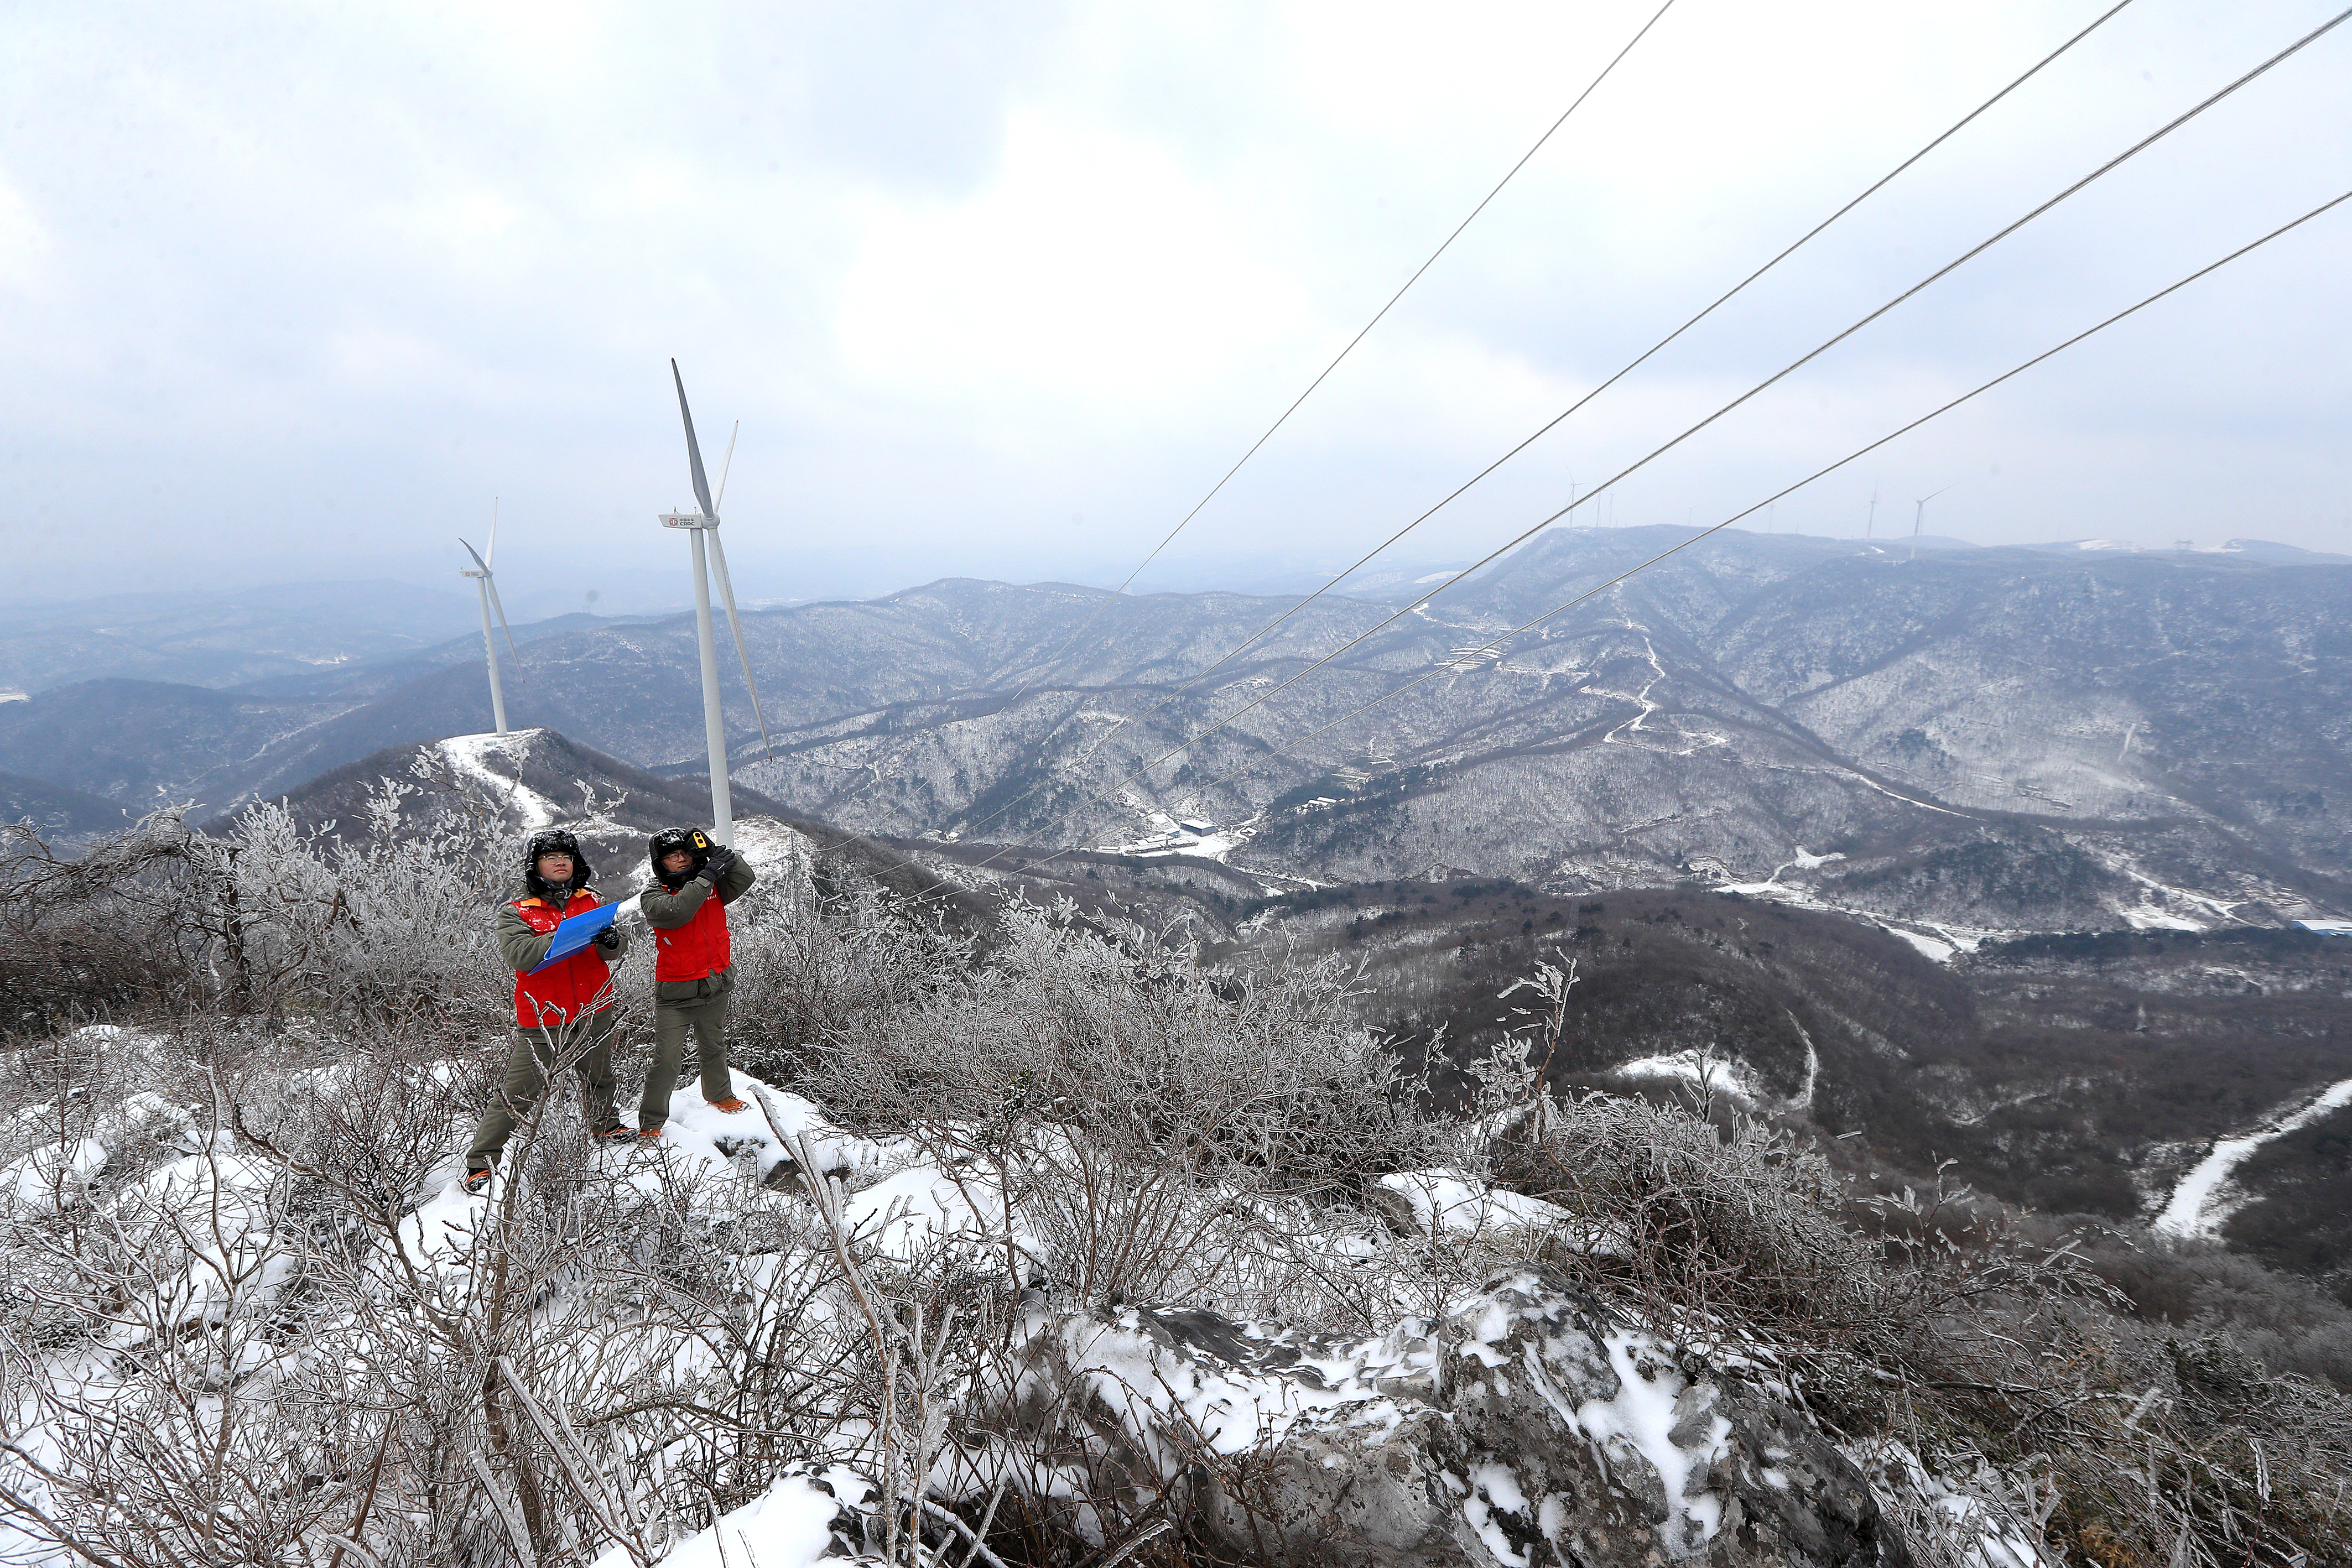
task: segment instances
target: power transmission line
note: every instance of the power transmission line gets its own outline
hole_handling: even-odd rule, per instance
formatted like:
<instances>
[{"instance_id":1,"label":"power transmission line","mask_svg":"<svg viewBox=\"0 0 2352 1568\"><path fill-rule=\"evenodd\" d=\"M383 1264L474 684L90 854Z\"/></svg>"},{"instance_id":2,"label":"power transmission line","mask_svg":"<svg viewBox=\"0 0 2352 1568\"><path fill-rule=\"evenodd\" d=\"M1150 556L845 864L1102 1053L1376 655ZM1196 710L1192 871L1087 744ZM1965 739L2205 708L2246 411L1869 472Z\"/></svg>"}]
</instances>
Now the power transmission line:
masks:
<instances>
[{"instance_id":1,"label":"power transmission line","mask_svg":"<svg viewBox=\"0 0 2352 1568\"><path fill-rule=\"evenodd\" d=\"M1442 674L1465 659L1491 652L1518 636L1612 588L1673 555L1849 465L2282 236L2352 199L2352 189L2344 193L2103 320L1697 534L1542 614L1473 649L1454 652L1445 662L1286 746L1272 747L1274 756L1291 756L1291 750ZM1178 800L1179 807L1231 780L1265 758L1259 758L1203 786Z\"/></svg>"},{"instance_id":2,"label":"power transmission line","mask_svg":"<svg viewBox=\"0 0 2352 1568\"><path fill-rule=\"evenodd\" d=\"M1597 386L1296 604L1284 611L1130 723L1148 720L1319 599L1698 324L2032 78L2132 3L2119 1L1974 109ZM1050 775L961 831L974 832L1000 818L1052 781ZM1056 773L1085 765L1118 731L1114 727L1078 757L1054 768ZM1007 710L1034 687L1032 680L1000 712Z\"/></svg>"},{"instance_id":3,"label":"power transmission line","mask_svg":"<svg viewBox=\"0 0 2352 1568\"><path fill-rule=\"evenodd\" d=\"M2288 58L2352 16L2352 6L2328 20L1879 307L1563 507L1547 517L1387 618L1123 778L1105 790L1055 817L1014 847L1025 847L1058 823L1094 805L1261 706L1409 614L1420 610L1435 597L1736 410L2003 239L2045 214Z\"/></svg>"},{"instance_id":4,"label":"power transmission line","mask_svg":"<svg viewBox=\"0 0 2352 1568\"><path fill-rule=\"evenodd\" d=\"M1101 614L1169 545L1286 422L1467 228L1665 14L1675 0L1666 0L1465 217L1285 411L1093 612L1039 672L1058 664ZM1033 677L998 711L1002 712L1018 703L1036 683Z\"/></svg>"}]
</instances>

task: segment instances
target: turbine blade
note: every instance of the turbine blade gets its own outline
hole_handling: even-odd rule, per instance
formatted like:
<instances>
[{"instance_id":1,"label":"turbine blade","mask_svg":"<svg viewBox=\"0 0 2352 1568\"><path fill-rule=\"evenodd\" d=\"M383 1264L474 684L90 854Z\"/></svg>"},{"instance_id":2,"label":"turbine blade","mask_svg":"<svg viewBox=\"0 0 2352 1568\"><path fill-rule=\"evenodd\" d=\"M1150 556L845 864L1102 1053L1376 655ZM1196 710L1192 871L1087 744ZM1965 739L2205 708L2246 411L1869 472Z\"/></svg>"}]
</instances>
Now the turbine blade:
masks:
<instances>
[{"instance_id":1,"label":"turbine blade","mask_svg":"<svg viewBox=\"0 0 2352 1568\"><path fill-rule=\"evenodd\" d=\"M703 515L715 517L716 512L706 477L689 408L677 363L673 357L671 363L686 434L694 491Z\"/></svg>"},{"instance_id":2,"label":"turbine blade","mask_svg":"<svg viewBox=\"0 0 2352 1568\"><path fill-rule=\"evenodd\" d=\"M734 422L727 449L722 461L722 467L717 493L717 500L722 505L730 474L731 470L731 458L740 432L740 419Z\"/></svg>"},{"instance_id":3,"label":"turbine blade","mask_svg":"<svg viewBox=\"0 0 2352 1568\"><path fill-rule=\"evenodd\" d=\"M476 551L471 544L460 538L460 544L475 560L478 566L486 575L490 570L479 552Z\"/></svg>"},{"instance_id":4,"label":"turbine blade","mask_svg":"<svg viewBox=\"0 0 2352 1568\"><path fill-rule=\"evenodd\" d=\"M499 518L499 498L494 496L493 523L489 537L485 563L487 570L489 564L494 563Z\"/></svg>"},{"instance_id":5,"label":"turbine blade","mask_svg":"<svg viewBox=\"0 0 2352 1568\"><path fill-rule=\"evenodd\" d=\"M767 731L750 659L718 530L710 529L708 536L716 577L741 665L743 674L769 760L773 760L772 743Z\"/></svg>"},{"instance_id":6,"label":"turbine blade","mask_svg":"<svg viewBox=\"0 0 2352 1568\"><path fill-rule=\"evenodd\" d=\"M481 581L507 640L513 661L518 681L527 684L527 677L524 674L493 580L486 570Z\"/></svg>"}]
</instances>

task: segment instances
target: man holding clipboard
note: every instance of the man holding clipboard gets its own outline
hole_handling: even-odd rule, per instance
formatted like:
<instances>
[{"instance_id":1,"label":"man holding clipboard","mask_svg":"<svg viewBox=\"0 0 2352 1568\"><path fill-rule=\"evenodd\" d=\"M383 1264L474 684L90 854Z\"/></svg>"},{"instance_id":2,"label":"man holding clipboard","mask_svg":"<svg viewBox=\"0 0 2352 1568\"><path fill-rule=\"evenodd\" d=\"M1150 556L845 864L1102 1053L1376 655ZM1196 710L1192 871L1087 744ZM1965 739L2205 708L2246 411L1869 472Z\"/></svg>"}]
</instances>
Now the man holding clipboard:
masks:
<instances>
[{"instance_id":1,"label":"man holding clipboard","mask_svg":"<svg viewBox=\"0 0 2352 1568\"><path fill-rule=\"evenodd\" d=\"M500 956L514 971L516 1017L502 1088L480 1116L467 1160L464 1191L478 1195L488 1187L493 1166L517 1123L528 1119L544 1090L547 1072L562 1061L572 1060L582 1078L592 1134L601 1140L634 1137L616 1113L611 1041L614 1020L610 965L625 956L630 939L614 922L626 905L607 905L586 886L593 873L572 833L557 828L532 834L525 848L526 896L501 906L496 924Z\"/></svg>"}]
</instances>

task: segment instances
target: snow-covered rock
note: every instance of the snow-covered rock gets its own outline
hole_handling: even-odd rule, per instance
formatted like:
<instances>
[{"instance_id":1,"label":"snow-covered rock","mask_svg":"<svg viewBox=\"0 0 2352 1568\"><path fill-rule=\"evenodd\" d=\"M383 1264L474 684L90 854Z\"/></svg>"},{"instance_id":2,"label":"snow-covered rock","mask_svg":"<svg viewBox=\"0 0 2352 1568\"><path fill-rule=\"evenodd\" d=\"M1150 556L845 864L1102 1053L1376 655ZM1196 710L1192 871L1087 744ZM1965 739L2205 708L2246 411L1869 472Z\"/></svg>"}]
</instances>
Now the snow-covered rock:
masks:
<instances>
[{"instance_id":1,"label":"snow-covered rock","mask_svg":"<svg viewBox=\"0 0 2352 1568\"><path fill-rule=\"evenodd\" d=\"M1499 1277L1441 1321L1412 1320L1378 1339L1345 1340L1231 1321L1198 1309L1139 1309L1040 1322L1033 1333L1014 1442L1028 1453L1086 1456L1061 1485L1074 1497L1111 1472L1131 1476L1138 1505L1161 1488L1178 1490L1231 1550L1270 1566L1344 1562L1370 1568L1534 1568L1538 1564L1656 1568L1662 1563L1903 1565L1910 1557L1859 1468L1749 1370L1711 1362L1628 1325L1554 1272L1531 1265ZM1055 1490L1053 1475L1028 1478Z\"/></svg>"}]
</instances>

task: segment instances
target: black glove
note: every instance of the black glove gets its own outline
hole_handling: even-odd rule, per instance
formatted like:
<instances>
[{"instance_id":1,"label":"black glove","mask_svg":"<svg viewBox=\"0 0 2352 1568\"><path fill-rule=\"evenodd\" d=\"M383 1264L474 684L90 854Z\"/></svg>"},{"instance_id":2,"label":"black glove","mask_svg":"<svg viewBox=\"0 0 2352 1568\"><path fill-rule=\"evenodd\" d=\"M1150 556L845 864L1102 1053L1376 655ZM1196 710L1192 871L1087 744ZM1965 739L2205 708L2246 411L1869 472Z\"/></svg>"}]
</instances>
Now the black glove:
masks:
<instances>
[{"instance_id":1,"label":"black glove","mask_svg":"<svg viewBox=\"0 0 2352 1568\"><path fill-rule=\"evenodd\" d=\"M617 931L608 928L594 938L595 945L608 950L617 950L621 944L621 936Z\"/></svg>"},{"instance_id":2,"label":"black glove","mask_svg":"<svg viewBox=\"0 0 2352 1568\"><path fill-rule=\"evenodd\" d=\"M709 852L702 874L714 886L735 864L738 857L732 850L723 845L715 845Z\"/></svg>"}]
</instances>

